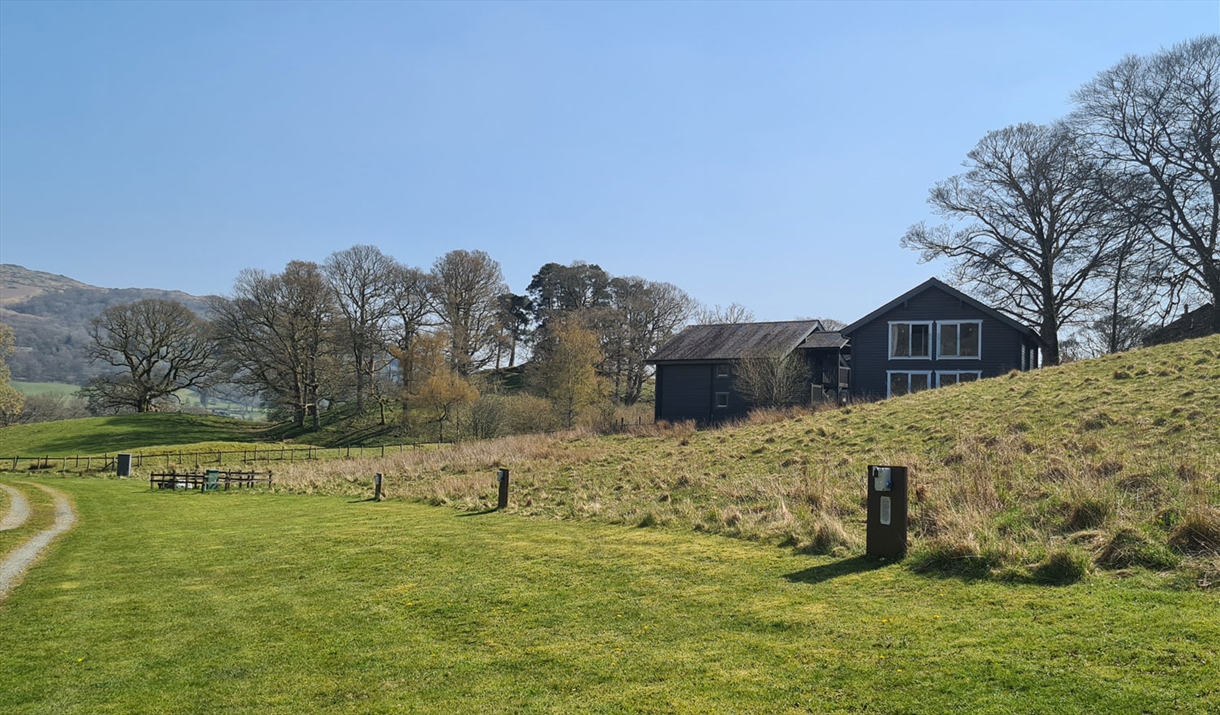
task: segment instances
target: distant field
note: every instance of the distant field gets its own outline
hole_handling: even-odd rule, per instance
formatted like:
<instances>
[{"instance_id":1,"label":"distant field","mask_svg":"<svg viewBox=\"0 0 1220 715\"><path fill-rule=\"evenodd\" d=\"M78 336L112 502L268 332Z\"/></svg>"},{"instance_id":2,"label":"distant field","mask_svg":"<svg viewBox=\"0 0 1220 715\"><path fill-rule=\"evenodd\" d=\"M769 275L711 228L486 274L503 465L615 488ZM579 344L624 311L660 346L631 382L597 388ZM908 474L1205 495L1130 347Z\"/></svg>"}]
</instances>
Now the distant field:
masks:
<instances>
[{"instance_id":1,"label":"distant field","mask_svg":"<svg viewBox=\"0 0 1220 715\"><path fill-rule=\"evenodd\" d=\"M110 454L161 445L182 445L200 442L250 443L264 441L267 424L215 416L178 413L149 413L124 415L11 426L0 430L0 456L37 455L61 456Z\"/></svg>"},{"instance_id":2,"label":"distant field","mask_svg":"<svg viewBox=\"0 0 1220 715\"><path fill-rule=\"evenodd\" d=\"M79 388L79 386L62 383L44 382L31 382L11 381L12 386L26 396L41 396L45 395L56 396L65 396L74 394Z\"/></svg>"},{"instance_id":3,"label":"distant field","mask_svg":"<svg viewBox=\"0 0 1220 715\"><path fill-rule=\"evenodd\" d=\"M210 494L150 492L142 484L119 480L44 479L73 496L81 519L0 608L0 711L14 715L120 713L661 713L1015 713L1213 713L1220 709L1220 599L1214 591L1172 591L1149 575L1052 588L930 576L863 559L804 556L759 544L678 530L534 519L499 513L471 515L399 501L372 503L347 498L236 492Z\"/></svg>"}]
</instances>

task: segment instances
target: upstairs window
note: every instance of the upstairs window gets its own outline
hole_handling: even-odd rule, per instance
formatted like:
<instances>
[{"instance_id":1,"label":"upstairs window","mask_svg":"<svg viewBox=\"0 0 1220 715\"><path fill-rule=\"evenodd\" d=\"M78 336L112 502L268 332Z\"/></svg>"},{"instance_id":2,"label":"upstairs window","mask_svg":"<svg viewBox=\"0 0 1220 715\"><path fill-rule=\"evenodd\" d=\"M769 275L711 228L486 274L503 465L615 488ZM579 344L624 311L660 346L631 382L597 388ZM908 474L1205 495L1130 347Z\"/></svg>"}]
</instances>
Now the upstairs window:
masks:
<instances>
[{"instance_id":1,"label":"upstairs window","mask_svg":"<svg viewBox=\"0 0 1220 715\"><path fill-rule=\"evenodd\" d=\"M938 327L939 340L938 345L938 358L949 358L979 359L981 352L981 321L959 321L955 322L939 322Z\"/></svg>"},{"instance_id":2,"label":"upstairs window","mask_svg":"<svg viewBox=\"0 0 1220 715\"><path fill-rule=\"evenodd\" d=\"M890 358L909 359L927 358L931 357L930 346L930 341L932 322L890 322L890 345L889 354Z\"/></svg>"},{"instance_id":3,"label":"upstairs window","mask_svg":"<svg viewBox=\"0 0 1220 715\"><path fill-rule=\"evenodd\" d=\"M728 378L730 375L730 366L726 363L721 363L716 365L716 378Z\"/></svg>"}]
</instances>

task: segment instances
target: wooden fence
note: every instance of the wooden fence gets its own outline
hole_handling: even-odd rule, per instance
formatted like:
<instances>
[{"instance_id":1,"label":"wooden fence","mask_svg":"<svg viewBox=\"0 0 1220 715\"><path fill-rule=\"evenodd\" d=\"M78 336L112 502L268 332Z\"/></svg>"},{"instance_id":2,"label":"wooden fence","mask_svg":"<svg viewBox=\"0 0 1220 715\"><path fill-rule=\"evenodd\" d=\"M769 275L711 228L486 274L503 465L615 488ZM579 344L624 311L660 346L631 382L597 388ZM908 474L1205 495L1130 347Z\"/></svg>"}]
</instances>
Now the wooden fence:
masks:
<instances>
[{"instance_id":1,"label":"wooden fence","mask_svg":"<svg viewBox=\"0 0 1220 715\"><path fill-rule=\"evenodd\" d=\"M168 469L177 465L199 468L208 465L219 465L227 463L288 462L328 459L347 459L380 457L420 449L420 444L400 445L353 446L329 448L315 447L258 446L252 445L250 449L232 450L162 452L150 454L136 451L131 452L132 469L145 467ZM117 454L106 454L101 456L24 456L0 457L0 471L56 472L95 473L116 471Z\"/></svg>"}]
</instances>

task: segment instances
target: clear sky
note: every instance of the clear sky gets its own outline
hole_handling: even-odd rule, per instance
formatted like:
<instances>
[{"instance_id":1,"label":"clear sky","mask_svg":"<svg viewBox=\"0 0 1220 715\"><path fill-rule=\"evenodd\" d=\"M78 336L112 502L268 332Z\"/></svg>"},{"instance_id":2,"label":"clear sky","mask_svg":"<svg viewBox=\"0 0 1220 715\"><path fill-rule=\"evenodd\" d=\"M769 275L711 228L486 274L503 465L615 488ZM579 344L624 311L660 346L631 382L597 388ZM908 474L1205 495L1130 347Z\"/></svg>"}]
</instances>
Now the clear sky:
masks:
<instances>
[{"instance_id":1,"label":"clear sky","mask_svg":"<svg viewBox=\"0 0 1220 715\"><path fill-rule=\"evenodd\" d=\"M853 320L942 270L897 245L907 226L930 217L924 200L932 184L957 172L967 151L988 131L1023 121L1046 122L1066 114L1071 91L1128 53L1145 54L1194 36L1220 31L1219 2L863 3L566 3L18 2L0 1L0 260L108 287L156 287L202 294L228 292L239 269L279 270L291 259L316 260L357 243L372 243L405 263L426 268L448 249L483 249L500 262L512 290L521 293L542 263L585 260L613 273L673 282L704 303L743 303L767 321L814 315Z\"/></svg>"}]
</instances>

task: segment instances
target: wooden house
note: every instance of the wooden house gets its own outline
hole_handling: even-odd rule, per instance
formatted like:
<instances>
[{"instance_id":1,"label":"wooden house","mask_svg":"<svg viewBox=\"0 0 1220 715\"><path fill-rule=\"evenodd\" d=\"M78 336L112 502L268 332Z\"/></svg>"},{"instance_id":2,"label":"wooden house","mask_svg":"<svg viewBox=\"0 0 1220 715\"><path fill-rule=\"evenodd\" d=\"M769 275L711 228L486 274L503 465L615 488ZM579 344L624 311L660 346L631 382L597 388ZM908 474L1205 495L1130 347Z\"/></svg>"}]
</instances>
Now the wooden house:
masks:
<instances>
[{"instance_id":1,"label":"wooden house","mask_svg":"<svg viewBox=\"0 0 1220 715\"><path fill-rule=\"evenodd\" d=\"M743 416L753 407L735 384L734 374L743 359L756 356L786 356L796 351L810 368L809 392L836 391L847 386L847 340L837 332L825 331L821 322L816 320L702 325L688 326L648 359L656 368L655 419L670 421L693 420L702 424Z\"/></svg>"},{"instance_id":2,"label":"wooden house","mask_svg":"<svg viewBox=\"0 0 1220 715\"><path fill-rule=\"evenodd\" d=\"M1036 331L934 278L896 298L840 331L851 341L852 361L850 392L855 397L891 397L926 389L1001 375L1013 370L1028 370L1037 368L1041 341Z\"/></svg>"}]
</instances>

